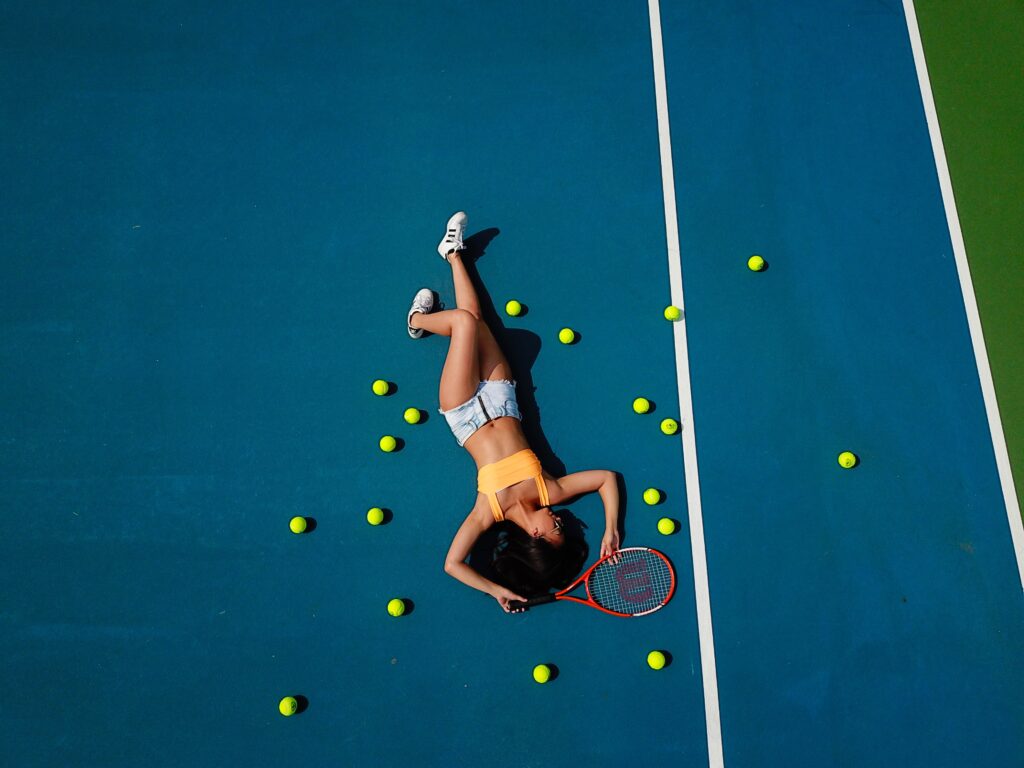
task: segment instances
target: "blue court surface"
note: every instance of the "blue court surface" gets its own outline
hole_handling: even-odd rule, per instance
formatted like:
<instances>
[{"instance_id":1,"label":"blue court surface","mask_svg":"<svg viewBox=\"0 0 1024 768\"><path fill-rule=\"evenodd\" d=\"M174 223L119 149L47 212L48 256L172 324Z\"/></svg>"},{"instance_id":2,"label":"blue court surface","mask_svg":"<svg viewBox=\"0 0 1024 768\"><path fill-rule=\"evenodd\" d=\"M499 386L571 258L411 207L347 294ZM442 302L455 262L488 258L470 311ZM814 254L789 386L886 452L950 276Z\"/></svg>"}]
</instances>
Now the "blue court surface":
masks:
<instances>
[{"instance_id":1,"label":"blue court surface","mask_svg":"<svg viewBox=\"0 0 1024 768\"><path fill-rule=\"evenodd\" d=\"M11 3L0 26L0 170L7 182L0 218L3 300L0 304L0 654L3 658L0 753L6 765L61 766L707 766L1007 766L1024 764L1024 601L903 6L894 0L833 2L665 2L660 9L685 319L674 325L661 317L673 296L650 10L646 3ZM451 273L434 249L450 213L467 209L489 318L514 367L529 441L552 474L611 468L623 476L624 544L656 546L672 559L680 580L674 601L654 615L628 621L565 603L511 616L442 572L446 549L475 498L474 466L436 411L445 338L409 339L404 318L414 291L429 286L454 307ZM594 494L572 505L596 554L604 520ZM276 709L282 695L301 696L304 711L285 719ZM536 685L530 671L542 661L558 669L552 683ZM650 649L667 650L671 663L656 673L644 661ZM390 597L405 597L412 610L394 619L384 609ZM660 434L664 417L683 418L682 435ZM288 531L294 515L316 521L303 536ZM385 526L365 523L371 506L389 511ZM529 308L516 319L500 310L514 297ZM645 487L664 490L662 506L643 504ZM395 454L377 449L382 434L402 439ZM653 400L654 414L633 414L635 396ZM657 533L660 516L681 523L672 537ZM396 385L386 398L370 392L377 377ZM563 325L579 331L579 344L558 343ZM408 406L428 414L418 426L401 419ZM851 471L836 464L843 449L860 457ZM769 263L759 274L745 264L755 252ZM698 511L705 545L690 537ZM684 457L695 448L699 485ZM713 659L699 636L713 629Z\"/></svg>"}]
</instances>

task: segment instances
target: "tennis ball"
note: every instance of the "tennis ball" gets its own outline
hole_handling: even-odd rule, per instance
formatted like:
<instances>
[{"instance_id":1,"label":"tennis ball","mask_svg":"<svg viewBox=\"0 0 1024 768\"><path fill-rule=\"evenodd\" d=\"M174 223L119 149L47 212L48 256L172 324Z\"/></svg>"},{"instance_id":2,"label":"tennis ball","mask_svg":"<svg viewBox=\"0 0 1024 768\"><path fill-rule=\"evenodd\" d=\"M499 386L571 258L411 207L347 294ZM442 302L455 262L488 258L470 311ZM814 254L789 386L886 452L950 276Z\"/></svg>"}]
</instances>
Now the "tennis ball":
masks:
<instances>
[{"instance_id":1,"label":"tennis ball","mask_svg":"<svg viewBox=\"0 0 1024 768\"><path fill-rule=\"evenodd\" d=\"M669 518L662 518L657 522L657 527L660 533L664 535L670 535L674 533L676 529L675 522Z\"/></svg>"},{"instance_id":2,"label":"tennis ball","mask_svg":"<svg viewBox=\"0 0 1024 768\"><path fill-rule=\"evenodd\" d=\"M551 671L549 667L543 663L534 667L533 672L533 678L538 683L543 684L549 681L551 677Z\"/></svg>"},{"instance_id":3,"label":"tennis ball","mask_svg":"<svg viewBox=\"0 0 1024 768\"><path fill-rule=\"evenodd\" d=\"M650 667L655 670L659 670L663 669L666 663L666 658L663 652L655 650L650 652L647 657L647 662Z\"/></svg>"},{"instance_id":4,"label":"tennis ball","mask_svg":"<svg viewBox=\"0 0 1024 768\"><path fill-rule=\"evenodd\" d=\"M558 339L564 344L570 344L574 342L576 338L575 332L569 328L563 328L559 333Z\"/></svg>"},{"instance_id":5,"label":"tennis ball","mask_svg":"<svg viewBox=\"0 0 1024 768\"><path fill-rule=\"evenodd\" d=\"M379 445L380 449L385 452L390 452L394 451L397 445L397 440L392 436L386 435L380 438Z\"/></svg>"},{"instance_id":6,"label":"tennis ball","mask_svg":"<svg viewBox=\"0 0 1024 768\"><path fill-rule=\"evenodd\" d=\"M387 605L387 610L390 615L394 617L398 617L403 615L405 611L405 604L400 598L394 598L389 601Z\"/></svg>"},{"instance_id":7,"label":"tennis ball","mask_svg":"<svg viewBox=\"0 0 1024 768\"><path fill-rule=\"evenodd\" d=\"M505 311L509 316L516 317L520 315L522 311L522 306L520 302L515 300L509 300L505 306Z\"/></svg>"},{"instance_id":8,"label":"tennis ball","mask_svg":"<svg viewBox=\"0 0 1024 768\"><path fill-rule=\"evenodd\" d=\"M760 255L752 255L748 261L748 268L753 271L758 272L765 270L766 262Z\"/></svg>"},{"instance_id":9,"label":"tennis ball","mask_svg":"<svg viewBox=\"0 0 1024 768\"><path fill-rule=\"evenodd\" d=\"M372 387L372 391L379 396L385 396L389 391L390 387L387 381L378 379L373 382Z\"/></svg>"},{"instance_id":10,"label":"tennis ball","mask_svg":"<svg viewBox=\"0 0 1024 768\"><path fill-rule=\"evenodd\" d=\"M307 522L305 518L300 516L296 516L291 519L289 525L291 531L296 534L300 534L306 531L307 527Z\"/></svg>"},{"instance_id":11,"label":"tennis ball","mask_svg":"<svg viewBox=\"0 0 1024 768\"><path fill-rule=\"evenodd\" d=\"M650 402L646 398L638 397L633 402L633 410L638 414L645 414L649 412L650 408Z\"/></svg>"},{"instance_id":12,"label":"tennis ball","mask_svg":"<svg viewBox=\"0 0 1024 768\"><path fill-rule=\"evenodd\" d=\"M677 421L671 418L667 418L662 421L660 426L663 433L667 435L673 435L678 431L679 425Z\"/></svg>"},{"instance_id":13,"label":"tennis ball","mask_svg":"<svg viewBox=\"0 0 1024 768\"><path fill-rule=\"evenodd\" d=\"M649 505L657 505L661 500L661 495L660 491L654 488L649 488L644 491L643 496L644 501Z\"/></svg>"},{"instance_id":14,"label":"tennis ball","mask_svg":"<svg viewBox=\"0 0 1024 768\"><path fill-rule=\"evenodd\" d=\"M280 700L279 707L280 714L287 717L293 715L297 711L298 703L294 697L286 696Z\"/></svg>"},{"instance_id":15,"label":"tennis ball","mask_svg":"<svg viewBox=\"0 0 1024 768\"><path fill-rule=\"evenodd\" d=\"M420 422L421 418L421 414L419 410L415 408L407 408L404 413L404 420L410 424L416 424Z\"/></svg>"},{"instance_id":16,"label":"tennis ball","mask_svg":"<svg viewBox=\"0 0 1024 768\"><path fill-rule=\"evenodd\" d=\"M664 316L666 320L671 321L676 321L680 319L681 315L681 311L677 306L671 305L666 307L664 311Z\"/></svg>"},{"instance_id":17,"label":"tennis ball","mask_svg":"<svg viewBox=\"0 0 1024 768\"><path fill-rule=\"evenodd\" d=\"M840 466L847 469L852 468L858 464L858 458L853 452L845 451L838 455L838 462Z\"/></svg>"},{"instance_id":18,"label":"tennis ball","mask_svg":"<svg viewBox=\"0 0 1024 768\"><path fill-rule=\"evenodd\" d=\"M380 525L384 519L384 514L382 508L374 507L369 509L366 515L367 522L371 525Z\"/></svg>"}]
</instances>

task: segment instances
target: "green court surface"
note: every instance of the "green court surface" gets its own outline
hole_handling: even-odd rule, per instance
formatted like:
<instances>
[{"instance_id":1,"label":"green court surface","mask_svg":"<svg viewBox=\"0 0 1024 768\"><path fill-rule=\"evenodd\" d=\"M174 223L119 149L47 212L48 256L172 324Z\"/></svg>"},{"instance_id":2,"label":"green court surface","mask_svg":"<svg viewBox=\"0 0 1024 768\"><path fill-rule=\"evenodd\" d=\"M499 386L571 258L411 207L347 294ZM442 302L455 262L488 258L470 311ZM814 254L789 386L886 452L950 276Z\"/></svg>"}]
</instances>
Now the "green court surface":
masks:
<instances>
[{"instance_id":1,"label":"green court surface","mask_svg":"<svg viewBox=\"0 0 1024 768\"><path fill-rule=\"evenodd\" d=\"M1010 0L979 3L919 0L916 6L947 157L983 327L1018 497L1024 499L1024 331L1024 44L1024 4Z\"/></svg>"}]
</instances>

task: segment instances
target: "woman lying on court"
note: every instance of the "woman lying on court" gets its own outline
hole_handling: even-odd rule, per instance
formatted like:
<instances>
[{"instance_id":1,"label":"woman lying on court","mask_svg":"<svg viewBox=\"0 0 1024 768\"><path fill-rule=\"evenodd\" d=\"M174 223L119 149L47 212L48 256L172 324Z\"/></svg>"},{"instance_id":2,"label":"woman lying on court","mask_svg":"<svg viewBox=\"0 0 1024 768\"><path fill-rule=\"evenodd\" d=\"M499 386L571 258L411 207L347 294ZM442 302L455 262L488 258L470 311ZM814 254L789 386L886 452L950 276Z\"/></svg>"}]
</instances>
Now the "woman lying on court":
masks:
<instances>
[{"instance_id":1,"label":"woman lying on court","mask_svg":"<svg viewBox=\"0 0 1024 768\"><path fill-rule=\"evenodd\" d=\"M457 531L445 561L445 571L467 585L493 596L507 613L510 600L520 600L567 586L581 569L588 550L582 539L568 536L562 520L551 507L585 493L598 491L605 509L606 528L601 543L601 557L619 550L617 474L607 470L583 471L556 478L543 469L524 435L510 366L486 322L481 319L478 297L462 259L466 213L453 214L437 252L451 264L458 308L435 312L434 293L424 288L416 294L407 318L409 336L421 339L424 331L451 338L440 380L439 404L457 442L471 454L478 468L478 492L475 505ZM466 562L478 538L495 523L508 521L508 536L497 549L492 567L499 583L487 579Z\"/></svg>"}]
</instances>

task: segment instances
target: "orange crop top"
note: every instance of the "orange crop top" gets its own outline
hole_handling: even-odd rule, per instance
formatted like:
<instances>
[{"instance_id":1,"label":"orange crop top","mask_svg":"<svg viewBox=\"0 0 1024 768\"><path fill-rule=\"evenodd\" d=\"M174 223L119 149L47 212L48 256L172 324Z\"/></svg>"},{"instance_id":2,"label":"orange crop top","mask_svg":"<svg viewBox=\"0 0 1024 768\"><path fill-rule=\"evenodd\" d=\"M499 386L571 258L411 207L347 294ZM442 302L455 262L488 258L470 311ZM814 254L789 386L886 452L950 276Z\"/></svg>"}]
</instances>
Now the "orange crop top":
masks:
<instances>
[{"instance_id":1,"label":"orange crop top","mask_svg":"<svg viewBox=\"0 0 1024 768\"><path fill-rule=\"evenodd\" d=\"M497 499L496 493L501 490L531 477L535 480L542 507L549 506L549 497L540 462L532 450L524 449L497 462L481 467L478 473L478 491L487 496L495 522L504 521L504 514Z\"/></svg>"}]
</instances>

